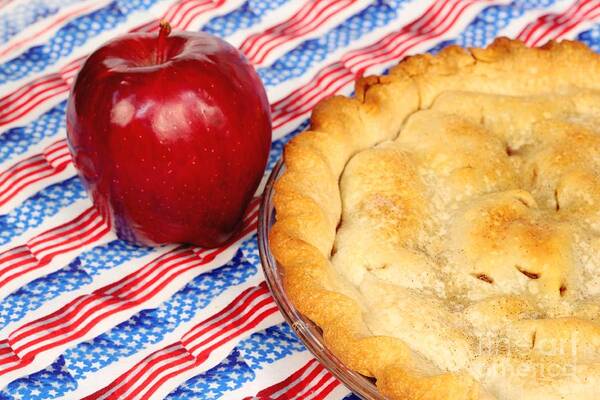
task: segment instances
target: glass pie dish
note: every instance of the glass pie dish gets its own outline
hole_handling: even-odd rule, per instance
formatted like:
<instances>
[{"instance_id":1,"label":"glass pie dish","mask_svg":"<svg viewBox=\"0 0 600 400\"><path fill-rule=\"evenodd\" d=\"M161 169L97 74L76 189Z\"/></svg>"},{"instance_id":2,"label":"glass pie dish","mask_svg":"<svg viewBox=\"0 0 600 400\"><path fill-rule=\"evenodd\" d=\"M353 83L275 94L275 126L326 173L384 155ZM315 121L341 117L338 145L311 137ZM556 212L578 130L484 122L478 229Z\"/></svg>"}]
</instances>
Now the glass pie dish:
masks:
<instances>
[{"instance_id":1,"label":"glass pie dish","mask_svg":"<svg viewBox=\"0 0 600 400\"><path fill-rule=\"evenodd\" d=\"M283 173L284 166L280 159L273 169L265 187L264 194L261 204L258 225L258 242L262 266L267 283L282 314L309 351L315 356L318 361L355 394L366 400L386 400L377 390L373 380L347 368L325 347L320 328L302 315L298 311L287 296L284 290L281 270L270 251L268 239L271 228L275 220L275 212L272 200L273 196L273 186L278 177Z\"/></svg>"}]
</instances>

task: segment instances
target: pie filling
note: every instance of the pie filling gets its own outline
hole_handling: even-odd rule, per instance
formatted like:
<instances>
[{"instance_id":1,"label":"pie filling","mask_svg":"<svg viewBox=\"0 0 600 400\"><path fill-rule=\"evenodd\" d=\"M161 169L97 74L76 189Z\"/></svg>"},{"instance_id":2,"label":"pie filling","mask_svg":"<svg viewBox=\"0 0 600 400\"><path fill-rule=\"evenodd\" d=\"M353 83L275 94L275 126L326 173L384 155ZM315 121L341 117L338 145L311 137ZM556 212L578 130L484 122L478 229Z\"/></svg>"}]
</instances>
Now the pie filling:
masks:
<instances>
[{"instance_id":1,"label":"pie filling","mask_svg":"<svg viewBox=\"0 0 600 400\"><path fill-rule=\"evenodd\" d=\"M396 138L355 154L347 164L340 178L342 214L331 257L333 268L349 284L345 291L361 305L363 318L371 334L401 338L413 351L425 374L435 374L441 371L468 372L498 399L576 398L600 390L600 194L600 91L570 89L564 93L534 96L513 96L447 90L436 97L429 108L410 114Z\"/></svg>"}]
</instances>

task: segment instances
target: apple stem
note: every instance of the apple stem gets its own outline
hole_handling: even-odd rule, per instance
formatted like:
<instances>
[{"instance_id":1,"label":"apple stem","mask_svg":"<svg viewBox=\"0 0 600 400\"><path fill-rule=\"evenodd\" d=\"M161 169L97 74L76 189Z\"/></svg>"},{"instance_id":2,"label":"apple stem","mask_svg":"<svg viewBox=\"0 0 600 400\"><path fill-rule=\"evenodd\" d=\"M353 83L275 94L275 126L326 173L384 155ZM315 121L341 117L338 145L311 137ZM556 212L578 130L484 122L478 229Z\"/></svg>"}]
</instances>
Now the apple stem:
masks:
<instances>
[{"instance_id":1,"label":"apple stem","mask_svg":"<svg viewBox=\"0 0 600 400\"><path fill-rule=\"evenodd\" d=\"M171 32L171 27L168 21L164 20L160 20L160 28L159 30L157 44L156 63L159 64L163 63L166 58L166 53L165 55L166 47L166 41L168 36Z\"/></svg>"}]
</instances>

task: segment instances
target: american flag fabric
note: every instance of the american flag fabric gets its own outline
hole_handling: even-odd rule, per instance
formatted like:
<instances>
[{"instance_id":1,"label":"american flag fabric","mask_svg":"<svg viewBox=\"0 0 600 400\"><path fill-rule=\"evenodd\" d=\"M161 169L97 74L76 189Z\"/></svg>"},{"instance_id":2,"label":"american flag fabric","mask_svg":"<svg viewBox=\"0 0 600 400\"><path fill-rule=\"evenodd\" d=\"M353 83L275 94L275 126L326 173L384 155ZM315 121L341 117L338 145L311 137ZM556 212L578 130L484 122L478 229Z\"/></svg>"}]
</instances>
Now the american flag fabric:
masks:
<instances>
[{"instance_id":1,"label":"american flag fabric","mask_svg":"<svg viewBox=\"0 0 600 400\"><path fill-rule=\"evenodd\" d=\"M286 141L306 127L310 110L319 100L336 93L351 94L356 76L381 73L408 54L438 51L446 45L485 46L497 36L517 37L534 46L552 39L575 38L600 51L600 0L99 0L0 0L0 399L356 399L335 377L315 360L286 325L266 287L260 268L255 231L260 193L255 197L235 243L216 249L177 245L154 248L136 247L118 239L88 199L74 169L65 140L65 112L68 90L87 54L113 36L131 31L157 31L159 19L169 20L174 29L206 32L222 37L240 49L255 66L266 88L271 104L274 135L268 170L274 166Z\"/></svg>"}]
</instances>

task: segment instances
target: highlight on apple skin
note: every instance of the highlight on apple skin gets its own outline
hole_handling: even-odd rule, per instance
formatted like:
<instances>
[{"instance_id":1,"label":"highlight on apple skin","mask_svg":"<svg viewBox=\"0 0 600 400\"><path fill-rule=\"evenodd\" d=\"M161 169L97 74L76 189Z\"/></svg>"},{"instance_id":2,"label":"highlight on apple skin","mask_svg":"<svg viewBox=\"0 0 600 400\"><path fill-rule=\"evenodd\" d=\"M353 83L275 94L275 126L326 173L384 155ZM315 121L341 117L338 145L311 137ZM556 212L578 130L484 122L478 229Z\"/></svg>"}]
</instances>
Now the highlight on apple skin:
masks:
<instances>
[{"instance_id":1,"label":"highlight on apple skin","mask_svg":"<svg viewBox=\"0 0 600 400\"><path fill-rule=\"evenodd\" d=\"M215 247L229 240L239 227L244 213L262 178L268 157L271 141L270 108L264 88L254 69L237 49L220 39L205 33L172 32L167 23L161 23L160 33L134 33L121 36L105 44L89 56L77 77L71 90L67 111L67 138L76 168L98 210L111 222L120 238L144 245L171 243L189 243L206 247Z\"/></svg>"}]
</instances>

